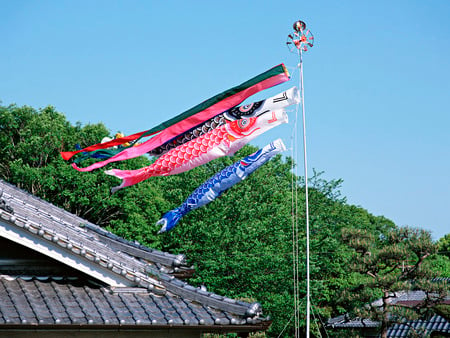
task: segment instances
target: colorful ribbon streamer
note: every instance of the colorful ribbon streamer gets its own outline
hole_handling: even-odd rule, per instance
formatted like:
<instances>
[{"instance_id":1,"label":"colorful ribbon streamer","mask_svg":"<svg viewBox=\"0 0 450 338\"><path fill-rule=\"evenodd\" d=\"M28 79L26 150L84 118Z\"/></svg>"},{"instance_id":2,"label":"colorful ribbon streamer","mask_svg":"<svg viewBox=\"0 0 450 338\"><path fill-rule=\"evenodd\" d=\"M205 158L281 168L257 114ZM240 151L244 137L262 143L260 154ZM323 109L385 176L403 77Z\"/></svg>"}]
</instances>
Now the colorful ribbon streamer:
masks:
<instances>
[{"instance_id":1,"label":"colorful ribbon streamer","mask_svg":"<svg viewBox=\"0 0 450 338\"><path fill-rule=\"evenodd\" d=\"M135 145L138 139L149 136L156 135L147 141L135 146L131 145L109 159L95 163L85 168L79 168L74 162L71 166L80 171L91 171L112 162L125 160L139 156L144 154L213 117L239 104L252 95L258 92L289 80L289 73L283 64L281 64L239 85L217 95L207 100L179 115L151 129L125 137L94 145L80 150L69 152L60 152L63 159L68 160L80 152L89 152L121 145L131 141ZM88 153L85 158L91 158Z\"/></svg>"}]
</instances>

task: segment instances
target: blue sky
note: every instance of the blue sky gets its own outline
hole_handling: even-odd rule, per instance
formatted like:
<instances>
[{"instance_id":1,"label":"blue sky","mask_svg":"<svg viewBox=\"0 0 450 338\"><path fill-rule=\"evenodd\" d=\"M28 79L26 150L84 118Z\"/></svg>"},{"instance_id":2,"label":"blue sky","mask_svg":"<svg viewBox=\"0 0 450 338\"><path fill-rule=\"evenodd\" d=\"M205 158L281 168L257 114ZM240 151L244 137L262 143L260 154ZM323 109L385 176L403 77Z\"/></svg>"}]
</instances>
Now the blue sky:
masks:
<instances>
[{"instance_id":1,"label":"blue sky","mask_svg":"<svg viewBox=\"0 0 450 338\"><path fill-rule=\"evenodd\" d=\"M52 105L65 114L70 121L84 124L102 122L114 133L120 130L126 135L147 129L188 109L206 99L284 62L292 74L291 81L257 94L246 102L262 99L298 84L297 57L286 49L285 42L295 20L302 19L315 35L315 45L304 57L304 74L309 168L324 172L327 179L343 178L342 192L351 204L359 205L376 215L383 215L400 225L417 226L431 231L435 240L450 232L450 135L449 131L450 119L450 0L414 1L242 1L84 1L14 1L0 0L0 80L0 99L4 106L13 103L39 108ZM291 111L289 125L276 128L251 143L260 147L279 136L290 146L295 114ZM295 149L302 152L300 143Z\"/></svg>"}]
</instances>

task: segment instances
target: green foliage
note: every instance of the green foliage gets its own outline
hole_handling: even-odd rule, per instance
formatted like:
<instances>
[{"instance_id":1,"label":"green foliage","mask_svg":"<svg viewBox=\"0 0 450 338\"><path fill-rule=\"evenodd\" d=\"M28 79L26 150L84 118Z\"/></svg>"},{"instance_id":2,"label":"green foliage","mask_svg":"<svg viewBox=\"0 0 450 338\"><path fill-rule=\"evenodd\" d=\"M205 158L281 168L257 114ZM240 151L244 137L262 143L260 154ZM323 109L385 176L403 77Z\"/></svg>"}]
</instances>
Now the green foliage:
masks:
<instances>
[{"instance_id":1,"label":"green foliage","mask_svg":"<svg viewBox=\"0 0 450 338\"><path fill-rule=\"evenodd\" d=\"M298 244L300 256L298 260L300 299L305 297L305 239L304 180L292 175L292 160L277 156L240 183L209 204L186 215L174 230L157 236L159 228L155 223L166 212L182 203L194 189L218 171L256 150L253 146L246 146L233 157L221 158L182 174L171 176L153 178L110 195L110 188L120 183L117 179L104 174L102 170L85 173L75 171L60 157L59 152L73 149L76 143L85 146L96 143L110 133L103 124L72 125L52 107L36 110L30 107L11 106L0 106L0 177L94 223L98 224L129 240L135 240L156 249L185 254L196 267L196 274L189 282L196 285L205 284L209 290L229 297L261 302L266 314L272 317L273 323L267 335L291 337L293 332L293 247ZM394 280L400 268L390 268L400 259L410 265L412 258L422 257L424 252L435 253L426 235L399 229L388 219L372 215L362 208L346 204L339 191L342 180L325 181L320 172L315 172L309 183L311 270L311 283L312 301L316 318L312 325L316 332L323 331L320 322L381 296L384 286L392 284L397 290L405 285ZM448 257L435 254L423 266L430 270L448 271ZM145 156L124 162L113 163L115 168L135 169L152 163ZM355 263L364 263L380 276L374 285L373 277L356 269L349 271L349 267L355 268ZM338 302L345 291L356 287L361 297ZM443 239L439 250L448 252L448 239ZM305 308L301 303L300 325L304 326ZM355 260L355 251L361 260Z\"/></svg>"},{"instance_id":2,"label":"green foliage","mask_svg":"<svg viewBox=\"0 0 450 338\"><path fill-rule=\"evenodd\" d=\"M450 278L450 258L447 258L449 257L438 254L434 254L429 257L424 263L425 268L436 272L439 276L440 277Z\"/></svg>"},{"instance_id":3,"label":"green foliage","mask_svg":"<svg viewBox=\"0 0 450 338\"><path fill-rule=\"evenodd\" d=\"M437 244L439 253L449 258L450 260L450 234L446 234L444 237L440 238Z\"/></svg>"},{"instance_id":4,"label":"green foliage","mask_svg":"<svg viewBox=\"0 0 450 338\"><path fill-rule=\"evenodd\" d=\"M433 265L425 263L427 258L437 253L437 246L432 240L429 232L423 230L406 227L392 229L386 233L371 232L366 229L347 228L342 230L342 238L354 251L353 260L349 267L357 276L354 283L343 292L340 301L351 304L355 315L359 317L372 319L381 323L380 330L382 338L386 336L387 328L394 322L398 323L406 320L414 320L424 315L444 299L448 291L448 286L446 282L432 282L433 279L440 276L440 272L433 269ZM389 300L394 297L396 291L421 290L426 292L427 298L421 303L414 307L395 306ZM376 298L381 298L381 303L374 302Z\"/></svg>"}]
</instances>

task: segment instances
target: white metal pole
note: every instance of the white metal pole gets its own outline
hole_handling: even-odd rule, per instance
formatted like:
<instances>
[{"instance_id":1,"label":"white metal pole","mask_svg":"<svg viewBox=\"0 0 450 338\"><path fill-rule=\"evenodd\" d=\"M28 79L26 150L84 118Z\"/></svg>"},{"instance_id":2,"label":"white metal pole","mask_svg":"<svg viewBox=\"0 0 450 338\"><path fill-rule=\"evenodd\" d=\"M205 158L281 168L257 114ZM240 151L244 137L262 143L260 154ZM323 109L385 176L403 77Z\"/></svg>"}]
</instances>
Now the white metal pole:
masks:
<instances>
[{"instance_id":1,"label":"white metal pole","mask_svg":"<svg viewBox=\"0 0 450 338\"><path fill-rule=\"evenodd\" d=\"M300 79L301 99L302 109L303 131L303 140L304 162L305 191L305 204L306 226L306 281L307 285L306 286L306 337L309 338L310 336L310 256L310 247L309 224L309 212L308 189L308 182L307 159L306 130L306 118L305 114L304 93L303 74L302 51L300 47L299 51L300 63L299 65L300 69Z\"/></svg>"}]
</instances>

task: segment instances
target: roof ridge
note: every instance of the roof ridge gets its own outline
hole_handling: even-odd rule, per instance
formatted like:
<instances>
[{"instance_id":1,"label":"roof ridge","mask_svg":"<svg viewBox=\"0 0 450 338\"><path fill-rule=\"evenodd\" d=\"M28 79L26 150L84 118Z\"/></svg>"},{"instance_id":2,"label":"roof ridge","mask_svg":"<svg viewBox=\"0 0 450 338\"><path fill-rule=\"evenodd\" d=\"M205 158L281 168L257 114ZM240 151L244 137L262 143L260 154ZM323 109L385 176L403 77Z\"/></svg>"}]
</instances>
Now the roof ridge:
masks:
<instances>
[{"instance_id":1,"label":"roof ridge","mask_svg":"<svg viewBox=\"0 0 450 338\"><path fill-rule=\"evenodd\" d=\"M114 234L99 226L88 222L84 224L80 224L80 228L81 227L93 232L98 235L103 237L104 240L109 240L116 241L118 246L121 247L123 252L129 253L134 256L147 259L152 257L156 261L162 263L170 264L174 266L179 267L183 265L187 267L186 256L183 254L173 254L155 249L150 248L136 241L131 241Z\"/></svg>"}]
</instances>

